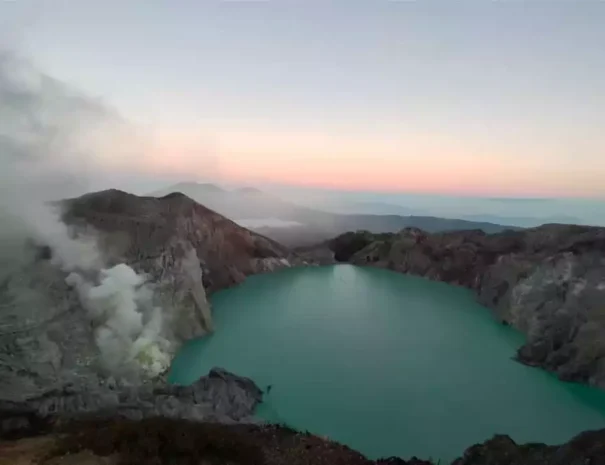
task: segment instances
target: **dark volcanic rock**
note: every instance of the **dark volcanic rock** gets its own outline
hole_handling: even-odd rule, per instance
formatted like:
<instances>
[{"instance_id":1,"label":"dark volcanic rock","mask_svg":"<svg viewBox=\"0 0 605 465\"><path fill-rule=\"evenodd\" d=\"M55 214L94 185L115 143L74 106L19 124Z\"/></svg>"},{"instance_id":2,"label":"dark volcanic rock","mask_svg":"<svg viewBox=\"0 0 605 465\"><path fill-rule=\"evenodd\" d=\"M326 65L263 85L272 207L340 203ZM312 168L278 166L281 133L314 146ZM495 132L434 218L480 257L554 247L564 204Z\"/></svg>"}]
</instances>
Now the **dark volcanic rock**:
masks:
<instances>
[{"instance_id":1,"label":"dark volcanic rock","mask_svg":"<svg viewBox=\"0 0 605 465\"><path fill-rule=\"evenodd\" d=\"M359 453L341 444L307 433L301 433L285 426L271 425L229 425L213 423L201 423L163 418L153 418L137 421L114 418L65 422L46 435L7 442L0 441L0 465L56 465L60 464L87 465L140 465L144 464L197 465L345 465L434 465L430 462L414 459L408 461L395 458L376 461L369 460Z\"/></svg>"},{"instance_id":2,"label":"dark volcanic rock","mask_svg":"<svg viewBox=\"0 0 605 465\"><path fill-rule=\"evenodd\" d=\"M334 252L334 259L339 262L347 261L356 253L380 238L387 238L391 236L388 234L379 235L373 234L367 231L359 231L357 232L349 232L341 235L329 241L329 246Z\"/></svg>"},{"instance_id":3,"label":"dark volcanic rock","mask_svg":"<svg viewBox=\"0 0 605 465\"><path fill-rule=\"evenodd\" d=\"M583 432L565 444L560 446L549 446L542 444L528 444L518 445L508 436L496 436L482 444L472 446L464 453L463 457L454 461L451 465L599 465L605 462L605 430Z\"/></svg>"},{"instance_id":4,"label":"dark volcanic rock","mask_svg":"<svg viewBox=\"0 0 605 465\"><path fill-rule=\"evenodd\" d=\"M562 379L585 382L605 388L605 307L605 228L567 225L546 225L538 228L488 235L480 231L464 231L447 233L429 234L417 229L405 229L396 234L373 235L367 232L349 233L328 242L336 258L356 264L382 267L467 287L475 291L480 302L493 310L497 320L517 327L527 335L527 343L519 350L518 359L524 363L545 368L558 374Z\"/></svg>"},{"instance_id":5,"label":"dark volcanic rock","mask_svg":"<svg viewBox=\"0 0 605 465\"><path fill-rule=\"evenodd\" d=\"M0 435L6 437L25 435L38 431L49 430L57 420L80 418L84 416L95 419L118 416L135 420L158 416L170 418L227 423L250 421L255 407L262 399L262 392L252 380L235 375L219 368L215 368L190 386L169 385L160 381L134 386L124 385L111 380L88 386L78 386L66 385L59 389L46 392L42 395L21 401L0 401Z\"/></svg>"},{"instance_id":6,"label":"dark volcanic rock","mask_svg":"<svg viewBox=\"0 0 605 465\"><path fill-rule=\"evenodd\" d=\"M0 438L0 465L55 465L59 464L118 465L161 464L276 465L446 465L445 463L415 458L407 459L392 457L371 461L356 451L328 439L296 431L286 426L249 424L220 424L212 422L194 422L161 417L134 420L113 416L57 421L46 430L37 432L37 436L5 441ZM472 446L450 465L603 465L605 457L605 430L582 433L567 443L559 446L549 446L542 444L517 444L507 436L496 436L482 444Z\"/></svg>"}]
</instances>

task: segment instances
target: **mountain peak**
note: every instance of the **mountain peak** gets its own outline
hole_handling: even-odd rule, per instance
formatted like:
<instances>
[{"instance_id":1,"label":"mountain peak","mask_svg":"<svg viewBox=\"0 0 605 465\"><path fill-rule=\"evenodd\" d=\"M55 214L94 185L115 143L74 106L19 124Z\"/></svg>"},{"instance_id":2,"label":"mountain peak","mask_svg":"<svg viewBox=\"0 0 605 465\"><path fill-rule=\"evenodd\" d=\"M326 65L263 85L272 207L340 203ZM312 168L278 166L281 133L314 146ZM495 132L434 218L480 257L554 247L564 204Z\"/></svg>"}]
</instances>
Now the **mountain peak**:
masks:
<instances>
[{"instance_id":1,"label":"mountain peak","mask_svg":"<svg viewBox=\"0 0 605 465\"><path fill-rule=\"evenodd\" d=\"M183 182L185 183L180 183L177 185L182 186L193 187L199 190L202 190L210 192L225 192L225 190L215 184L209 183L208 183Z\"/></svg>"},{"instance_id":2,"label":"mountain peak","mask_svg":"<svg viewBox=\"0 0 605 465\"><path fill-rule=\"evenodd\" d=\"M252 187L242 187L244 188L237 189L236 192L246 195L257 195L264 194L264 192L256 188Z\"/></svg>"},{"instance_id":3,"label":"mountain peak","mask_svg":"<svg viewBox=\"0 0 605 465\"><path fill-rule=\"evenodd\" d=\"M201 183L184 181L186 182L181 182L156 191L148 195L155 197L163 197L172 193L182 193L193 198L197 195L212 194L219 194L227 192L217 185L210 183Z\"/></svg>"}]
</instances>

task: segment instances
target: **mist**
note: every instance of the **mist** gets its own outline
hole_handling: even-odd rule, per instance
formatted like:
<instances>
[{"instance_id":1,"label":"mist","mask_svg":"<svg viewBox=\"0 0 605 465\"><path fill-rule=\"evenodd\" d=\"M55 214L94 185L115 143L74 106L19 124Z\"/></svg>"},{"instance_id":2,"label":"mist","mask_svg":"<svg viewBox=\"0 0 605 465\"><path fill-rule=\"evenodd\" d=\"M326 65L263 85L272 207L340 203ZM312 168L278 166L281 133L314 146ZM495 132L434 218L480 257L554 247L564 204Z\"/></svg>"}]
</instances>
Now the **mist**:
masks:
<instances>
[{"instance_id":1,"label":"mist","mask_svg":"<svg viewBox=\"0 0 605 465\"><path fill-rule=\"evenodd\" d=\"M99 100L87 97L37 70L32 64L5 50L0 56L0 271L3 285L0 297L0 335L4 317L7 322L16 314L27 312L28 321L44 321L54 312L53 306L69 304L71 296L67 292L57 300L49 294L53 277L47 281L31 278L30 272L39 258L40 250L49 250L51 265L78 297L81 309L89 319L103 367L112 372L124 372L133 369L154 376L168 368L171 352L169 345L162 335L161 311L153 306L153 294L145 276L138 274L125 263L107 267L94 230L76 230L63 223L57 200L81 194L94 188L111 186L112 174L142 162L144 158L143 144L131 135L136 133L116 112Z\"/></svg>"}]
</instances>

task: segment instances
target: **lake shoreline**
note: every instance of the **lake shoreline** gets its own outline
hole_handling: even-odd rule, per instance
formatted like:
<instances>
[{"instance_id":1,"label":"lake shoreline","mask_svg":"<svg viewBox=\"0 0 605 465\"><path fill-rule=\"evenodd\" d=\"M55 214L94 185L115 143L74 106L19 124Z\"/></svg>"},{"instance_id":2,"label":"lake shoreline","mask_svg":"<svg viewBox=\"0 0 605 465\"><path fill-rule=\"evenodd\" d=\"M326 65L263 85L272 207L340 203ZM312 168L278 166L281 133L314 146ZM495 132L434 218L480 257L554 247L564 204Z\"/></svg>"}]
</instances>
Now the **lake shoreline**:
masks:
<instances>
[{"instance_id":1,"label":"lake shoreline","mask_svg":"<svg viewBox=\"0 0 605 465\"><path fill-rule=\"evenodd\" d=\"M602 317L602 302L605 298L605 228L553 224L530 229L488 235L480 231L460 231L430 234L414 228L407 228L396 234L373 234L366 231L345 234L318 246L301 250L304 255L327 261L330 252L336 261L387 269L401 273L421 276L474 290L479 303L490 309L495 318L520 330L528 336L528 341L518 350L517 359L529 366L537 366L554 373L562 380L590 384L605 390L605 340L597 336L605 330L605 321Z\"/></svg>"},{"instance_id":2,"label":"lake shoreline","mask_svg":"<svg viewBox=\"0 0 605 465\"><path fill-rule=\"evenodd\" d=\"M587 386L562 383L545 371L531 369L512 360L515 350L523 344L524 336L516 328L503 326L475 301L471 291L443 283L375 268L340 264L331 266L292 268L251 277L239 286L213 294L212 301L217 331L212 336L188 342L173 362L171 381L187 385L213 364L251 378L264 389L272 387L256 414L267 421L287 423L298 429L306 429L347 444L374 459L384 455L432 456L452 460L466 445L488 439L493 433L508 433L517 441L559 443L584 430L605 427L605 393ZM443 455L436 455L437 450L420 447L425 438L444 434L451 446L440 445ZM402 418L416 418L415 424L426 433L420 436L406 431ZM387 431L378 437L364 429L376 430L378 424ZM444 421L439 412L447 412L452 421ZM353 392L343 391L343 386L357 386ZM460 418L474 417L464 421L461 429Z\"/></svg>"}]
</instances>

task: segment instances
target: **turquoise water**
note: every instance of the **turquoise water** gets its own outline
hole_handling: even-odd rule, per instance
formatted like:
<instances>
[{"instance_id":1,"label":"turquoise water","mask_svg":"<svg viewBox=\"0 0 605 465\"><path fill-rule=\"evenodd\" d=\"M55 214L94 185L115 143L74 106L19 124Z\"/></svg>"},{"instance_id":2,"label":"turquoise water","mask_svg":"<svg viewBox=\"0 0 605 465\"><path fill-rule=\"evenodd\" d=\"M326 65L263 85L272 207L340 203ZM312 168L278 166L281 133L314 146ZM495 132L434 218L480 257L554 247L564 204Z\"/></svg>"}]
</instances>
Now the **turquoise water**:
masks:
<instances>
[{"instance_id":1,"label":"turquoise water","mask_svg":"<svg viewBox=\"0 0 605 465\"><path fill-rule=\"evenodd\" d=\"M373 458L395 455L450 460L460 455L465 448L498 433L510 434L516 441L563 442L582 430L605 427L605 392L560 381L542 370L527 367L510 360L524 338L514 330L494 321L489 311L476 303L468 290L383 270L343 265L326 267L292 269L276 273L252 277L239 287L219 292L212 298L216 329L215 335L187 343L173 362L171 378L174 383L189 384L216 365L254 379L260 387L273 386L258 410L260 416L329 437L352 447Z\"/></svg>"}]
</instances>

